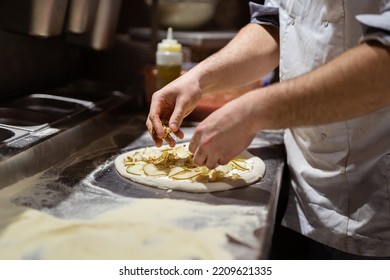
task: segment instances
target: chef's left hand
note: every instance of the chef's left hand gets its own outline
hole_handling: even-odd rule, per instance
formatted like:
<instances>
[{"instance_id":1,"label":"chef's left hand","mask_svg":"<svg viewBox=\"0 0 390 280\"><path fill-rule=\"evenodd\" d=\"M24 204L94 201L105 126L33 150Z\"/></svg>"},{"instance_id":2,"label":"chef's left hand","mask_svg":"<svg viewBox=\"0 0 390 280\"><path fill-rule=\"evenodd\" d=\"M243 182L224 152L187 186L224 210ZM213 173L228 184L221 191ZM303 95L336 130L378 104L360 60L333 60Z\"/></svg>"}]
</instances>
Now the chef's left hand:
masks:
<instances>
[{"instance_id":1,"label":"chef's left hand","mask_svg":"<svg viewBox=\"0 0 390 280\"><path fill-rule=\"evenodd\" d=\"M253 125L254 121L251 116L249 111L245 110L245 103L241 97L240 100L235 100L230 102L210 115L198 125L190 142L189 149L194 155L194 163L200 166L204 165L209 168L214 168L219 165L223 165L228 163L233 158L248 147L256 133Z\"/></svg>"}]
</instances>

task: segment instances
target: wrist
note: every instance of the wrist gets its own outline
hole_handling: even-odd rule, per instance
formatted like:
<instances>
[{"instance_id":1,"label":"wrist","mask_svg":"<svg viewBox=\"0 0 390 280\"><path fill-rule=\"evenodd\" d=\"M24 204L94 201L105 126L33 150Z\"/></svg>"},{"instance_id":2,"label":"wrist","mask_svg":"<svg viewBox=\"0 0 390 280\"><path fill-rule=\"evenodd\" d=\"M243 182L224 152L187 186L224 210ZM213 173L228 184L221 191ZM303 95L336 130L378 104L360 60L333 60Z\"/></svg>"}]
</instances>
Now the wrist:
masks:
<instances>
[{"instance_id":1,"label":"wrist","mask_svg":"<svg viewBox=\"0 0 390 280\"><path fill-rule=\"evenodd\" d=\"M279 129L281 124L279 122L281 121L279 116L280 114L278 111L279 106L277 105L276 94L272 93L273 89L272 86L268 86L268 87L257 89L247 93L242 99L246 103L245 108L247 116L246 116L248 123L248 128L252 133L256 133L262 130L269 129Z\"/></svg>"}]
</instances>

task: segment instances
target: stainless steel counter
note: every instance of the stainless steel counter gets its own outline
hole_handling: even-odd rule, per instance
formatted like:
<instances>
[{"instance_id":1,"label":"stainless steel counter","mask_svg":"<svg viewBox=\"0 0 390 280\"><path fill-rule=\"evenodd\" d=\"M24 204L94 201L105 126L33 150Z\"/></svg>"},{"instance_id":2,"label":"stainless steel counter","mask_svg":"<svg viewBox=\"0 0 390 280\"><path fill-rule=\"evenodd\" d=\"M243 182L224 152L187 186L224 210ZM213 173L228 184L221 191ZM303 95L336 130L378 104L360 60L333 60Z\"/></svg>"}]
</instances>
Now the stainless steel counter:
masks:
<instances>
[{"instance_id":1,"label":"stainless steel counter","mask_svg":"<svg viewBox=\"0 0 390 280\"><path fill-rule=\"evenodd\" d=\"M266 162L266 173L263 179L250 186L227 191L211 193L189 193L178 191L169 191L140 185L123 178L116 171L112 161L120 154L133 149L148 146L153 144L145 128L145 114L132 113L131 109L115 113L107 113L99 120L102 124L90 126L68 128L66 137L59 141L50 141L50 136L40 143L39 152L27 153L38 166L40 161L50 161L50 154L58 150L61 155L69 154L66 158L57 161L50 167L28 179L17 182L10 182L10 186L0 189L0 245L0 258L71 258L150 258L161 259L168 258L165 253L153 252L153 247L147 242L149 256L134 251L129 255L105 253L103 249L118 243L118 236L111 229L118 226L116 221L107 220L103 238L96 245L100 252L83 252L83 247L73 247L66 256L45 254L47 247L55 241L65 230L40 241L32 246L29 242L47 234L43 228L24 228L20 218L32 210L37 215L42 213L58 222L73 221L89 223L105 213L136 204L141 201L151 202L145 212L159 211L156 201L164 202L167 208L175 213L176 217L168 218L149 216L144 220L181 229L195 235L203 245L212 249L216 242L204 237L201 232L212 229L223 233L227 241L221 245L226 258L245 259L268 258L277 203L284 163L284 152L281 133L273 131L258 133L249 148L250 152L261 157ZM78 151L72 154L65 151L73 150L74 146L68 146L65 140L84 136L86 131L90 140L95 136L95 140L84 146L80 143ZM24 230L22 235L31 236L28 242L15 238L4 239L13 227ZM185 141L190 139L196 123L188 123L184 125ZM189 248L184 258L201 258L194 251L193 255ZM178 215L182 208L174 208L183 203L191 210ZM67 239L63 236L58 240L63 245ZM13 245L15 249L19 254L11 255ZM211 252L210 258L219 257ZM18 169L15 158L13 168ZM90 233L90 238L94 240L94 233ZM125 244L127 240L123 240L123 248L127 248ZM123 226L123 231L132 231ZM135 218L128 214L128 220ZM66 223L65 228L72 226ZM68 246L73 246L70 240Z\"/></svg>"}]
</instances>

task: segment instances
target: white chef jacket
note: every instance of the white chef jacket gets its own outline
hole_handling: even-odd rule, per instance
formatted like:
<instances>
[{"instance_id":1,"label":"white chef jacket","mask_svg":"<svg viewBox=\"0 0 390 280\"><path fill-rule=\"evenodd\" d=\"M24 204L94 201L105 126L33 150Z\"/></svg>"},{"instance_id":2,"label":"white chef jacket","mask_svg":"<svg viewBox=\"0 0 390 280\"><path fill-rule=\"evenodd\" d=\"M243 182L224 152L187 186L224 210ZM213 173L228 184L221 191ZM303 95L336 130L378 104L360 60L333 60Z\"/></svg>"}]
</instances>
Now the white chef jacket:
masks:
<instances>
[{"instance_id":1,"label":"white chef jacket","mask_svg":"<svg viewBox=\"0 0 390 280\"><path fill-rule=\"evenodd\" d=\"M370 114L346 121L312 127L295 128L286 130L284 137L291 176L291 185L287 209L283 219L284 225L319 242L348 253L367 256L390 256L390 106ZM250 3L252 22L280 26L280 79L284 81L301 75L327 62L363 41L376 40L390 47L390 1L376 0L271 0L262 5Z\"/></svg>"}]
</instances>

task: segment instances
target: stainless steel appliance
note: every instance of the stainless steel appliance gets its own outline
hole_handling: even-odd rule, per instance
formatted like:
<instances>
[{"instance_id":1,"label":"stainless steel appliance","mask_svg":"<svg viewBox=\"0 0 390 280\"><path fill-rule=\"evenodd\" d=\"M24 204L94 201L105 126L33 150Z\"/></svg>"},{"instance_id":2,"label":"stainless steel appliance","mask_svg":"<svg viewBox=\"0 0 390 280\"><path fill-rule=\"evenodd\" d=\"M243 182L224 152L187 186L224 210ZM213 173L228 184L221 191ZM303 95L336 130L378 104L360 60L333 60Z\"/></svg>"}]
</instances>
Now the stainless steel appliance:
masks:
<instances>
[{"instance_id":1,"label":"stainless steel appliance","mask_svg":"<svg viewBox=\"0 0 390 280\"><path fill-rule=\"evenodd\" d=\"M0 26L6 30L18 32L36 36L40 36L44 37L55 36L61 34L64 24L68 1L69 0L30 0L24 1L2 0L0 3Z\"/></svg>"},{"instance_id":2,"label":"stainless steel appliance","mask_svg":"<svg viewBox=\"0 0 390 280\"><path fill-rule=\"evenodd\" d=\"M70 42L100 50L110 47L117 23L122 0L28 0L24 1L2 0L0 3L0 28L9 31L41 37L51 37L66 34Z\"/></svg>"}]
</instances>

